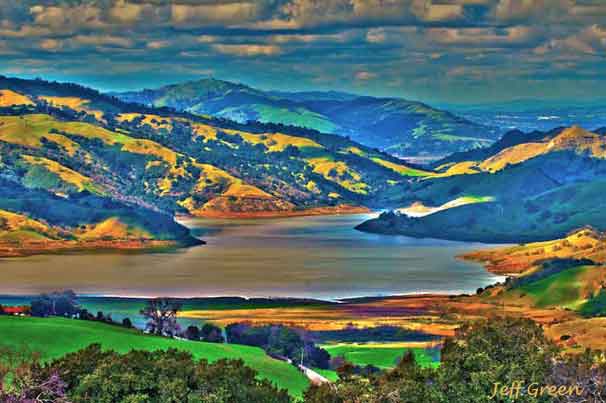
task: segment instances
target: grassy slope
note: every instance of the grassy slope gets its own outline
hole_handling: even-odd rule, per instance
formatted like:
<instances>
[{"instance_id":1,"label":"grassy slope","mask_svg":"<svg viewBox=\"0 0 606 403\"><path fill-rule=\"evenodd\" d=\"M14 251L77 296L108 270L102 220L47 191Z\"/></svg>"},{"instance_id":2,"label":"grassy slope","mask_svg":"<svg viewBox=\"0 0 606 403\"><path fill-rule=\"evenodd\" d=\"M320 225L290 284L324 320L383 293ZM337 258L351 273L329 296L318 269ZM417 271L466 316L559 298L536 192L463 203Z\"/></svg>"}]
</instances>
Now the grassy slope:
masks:
<instances>
[{"instance_id":1,"label":"grassy slope","mask_svg":"<svg viewBox=\"0 0 606 403\"><path fill-rule=\"evenodd\" d=\"M424 367L431 366L437 366L439 363L432 355L430 351L422 348L406 348L395 346L391 343L378 343L360 344L341 343L332 345L323 345L322 347L328 351L332 357L341 356L354 364L361 365L366 365L370 364L378 367L382 369L394 368L399 358L403 356L406 350L412 350L414 354L418 364Z\"/></svg>"},{"instance_id":2,"label":"grassy slope","mask_svg":"<svg viewBox=\"0 0 606 403\"><path fill-rule=\"evenodd\" d=\"M513 289L507 292L505 298L511 298L515 301L522 297L529 298L532 304L539 308L561 307L577 311L583 311L590 298L600 289L606 275L606 268L603 266L578 266L561 272Z\"/></svg>"},{"instance_id":3,"label":"grassy slope","mask_svg":"<svg viewBox=\"0 0 606 403\"><path fill-rule=\"evenodd\" d=\"M184 341L139 334L135 331L100 323L56 318L51 319L10 317L0 317L0 344L15 346L23 345L42 354L42 359L46 360L59 357L67 353L76 351L93 343L99 343L105 348L124 353L132 349L153 350L174 348L191 352L195 358L215 361L222 358L241 359L248 365L258 371L261 376L275 382L279 387L288 389L291 394L300 396L308 384L308 380L291 365L270 358L259 348L244 346Z\"/></svg>"}]
</instances>

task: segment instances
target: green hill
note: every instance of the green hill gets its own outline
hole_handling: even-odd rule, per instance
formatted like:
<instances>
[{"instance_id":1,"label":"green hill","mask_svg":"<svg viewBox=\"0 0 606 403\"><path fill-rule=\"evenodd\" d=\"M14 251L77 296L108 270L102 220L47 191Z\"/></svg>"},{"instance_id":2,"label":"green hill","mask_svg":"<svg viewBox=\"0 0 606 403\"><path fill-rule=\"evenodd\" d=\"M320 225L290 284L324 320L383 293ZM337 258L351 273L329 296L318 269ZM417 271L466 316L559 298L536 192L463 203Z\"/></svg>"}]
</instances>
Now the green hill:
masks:
<instances>
[{"instance_id":1,"label":"green hill","mask_svg":"<svg viewBox=\"0 0 606 403\"><path fill-rule=\"evenodd\" d=\"M15 347L25 346L32 351L40 353L42 360L51 360L70 352L74 352L94 343L99 343L106 349L124 353L134 349L147 350L163 350L174 348L189 352L197 359L205 359L212 362L222 358L235 359L242 359L245 363L258 372L260 376L274 382L278 387L287 389L293 396L301 396L308 385L307 379L292 365L271 358L260 348L246 346L187 341L140 334L136 331L96 322L56 318L43 318L0 316L0 345Z\"/></svg>"},{"instance_id":2,"label":"green hill","mask_svg":"<svg viewBox=\"0 0 606 403\"><path fill-rule=\"evenodd\" d=\"M390 369L395 367L398 362L407 351L412 351L415 357L416 362L422 367L435 367L439 365L439 352L428 349L415 347L414 348L397 346L397 343L340 343L338 344L327 344L321 346L333 357L342 357L353 364L363 366L372 365L382 369Z\"/></svg>"},{"instance_id":3,"label":"green hill","mask_svg":"<svg viewBox=\"0 0 606 403\"><path fill-rule=\"evenodd\" d=\"M366 97L351 94L321 91L301 93L275 92L263 91L240 84L213 79L203 79L154 89L114 94L124 101L159 107L167 106L182 111L225 118L241 122L254 121L298 126L349 137L355 141L370 147L382 149L399 156L444 156L452 152L472 149L490 144L498 133L495 129L476 124L445 111L439 110L422 103L403 99Z\"/></svg>"},{"instance_id":4,"label":"green hill","mask_svg":"<svg viewBox=\"0 0 606 403\"><path fill-rule=\"evenodd\" d=\"M601 194L606 183L606 141L602 135L574 127L546 133L530 133L526 142L518 138L507 146L495 147L464 154L470 158L475 156L478 160L463 160L457 157L435 168L435 173L408 185L405 192L397 193L395 189L389 195L391 206L397 210L362 224L358 228L365 231L483 242L529 242L561 238L571 231L587 225L593 226L600 230L606 229L605 202ZM454 203L469 197L484 201L480 203Z\"/></svg>"}]
</instances>

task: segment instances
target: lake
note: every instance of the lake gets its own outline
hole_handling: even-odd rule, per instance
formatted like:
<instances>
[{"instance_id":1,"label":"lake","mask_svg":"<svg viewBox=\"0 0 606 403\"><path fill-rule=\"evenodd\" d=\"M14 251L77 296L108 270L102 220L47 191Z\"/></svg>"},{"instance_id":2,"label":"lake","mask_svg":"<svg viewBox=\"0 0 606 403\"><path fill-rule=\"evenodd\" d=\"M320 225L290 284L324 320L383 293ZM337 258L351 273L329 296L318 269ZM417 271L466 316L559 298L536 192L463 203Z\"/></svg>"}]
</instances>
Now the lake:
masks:
<instances>
[{"instance_id":1,"label":"lake","mask_svg":"<svg viewBox=\"0 0 606 403\"><path fill-rule=\"evenodd\" d=\"M346 215L249 220L189 219L183 222L205 241L207 245L166 253L100 253L34 256L25 258L0 259L0 294L32 294L51 290L72 289L83 295L202 297L206 296L301 297L325 299L419 293L473 293L476 289L503 279L485 271L481 265L459 261L454 257L462 252L487 246L479 244L361 233L352 228L372 215Z\"/></svg>"}]
</instances>

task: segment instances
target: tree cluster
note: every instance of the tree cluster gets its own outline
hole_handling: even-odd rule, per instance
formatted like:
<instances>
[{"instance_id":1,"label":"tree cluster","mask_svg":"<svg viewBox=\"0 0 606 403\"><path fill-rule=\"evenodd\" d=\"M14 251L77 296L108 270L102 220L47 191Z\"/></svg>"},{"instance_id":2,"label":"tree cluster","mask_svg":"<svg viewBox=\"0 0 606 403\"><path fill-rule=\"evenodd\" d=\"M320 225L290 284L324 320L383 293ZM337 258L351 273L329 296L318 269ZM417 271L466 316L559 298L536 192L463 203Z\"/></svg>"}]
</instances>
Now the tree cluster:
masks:
<instances>
[{"instance_id":1,"label":"tree cluster","mask_svg":"<svg viewBox=\"0 0 606 403\"><path fill-rule=\"evenodd\" d=\"M288 358L297 363L302 360L304 365L324 369L329 368L330 355L324 349L318 348L304 331L296 330L280 325L275 325L256 327L244 323L230 324L225 329L229 343L241 344L255 346L263 348L269 355L284 358Z\"/></svg>"}]
</instances>

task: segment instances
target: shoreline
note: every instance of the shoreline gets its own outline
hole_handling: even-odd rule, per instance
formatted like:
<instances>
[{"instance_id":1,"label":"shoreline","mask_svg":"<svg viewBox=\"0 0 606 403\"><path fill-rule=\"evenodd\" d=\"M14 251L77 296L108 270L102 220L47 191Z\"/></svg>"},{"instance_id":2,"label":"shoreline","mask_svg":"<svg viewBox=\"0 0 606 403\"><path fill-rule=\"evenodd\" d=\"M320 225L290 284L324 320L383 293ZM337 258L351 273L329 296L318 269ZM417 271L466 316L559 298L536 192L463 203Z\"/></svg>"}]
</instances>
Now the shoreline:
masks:
<instances>
[{"instance_id":1,"label":"shoreline","mask_svg":"<svg viewBox=\"0 0 606 403\"><path fill-rule=\"evenodd\" d=\"M364 206L342 205L335 206L315 207L301 210L279 211L240 212L232 212L210 211L198 215L184 214L179 214L175 215L175 220L181 220L202 219L206 218L211 219L244 219L287 218L294 217L344 215L369 214L374 211Z\"/></svg>"},{"instance_id":2,"label":"shoreline","mask_svg":"<svg viewBox=\"0 0 606 403\"><path fill-rule=\"evenodd\" d=\"M183 240L160 240L152 239L130 240L52 240L0 241L0 259L29 257L41 255L56 255L76 253L109 253L113 252L134 253L153 253L197 246L207 244L203 240L190 235L189 239ZM228 213L224 212L210 212L206 214L197 216L177 213L174 217L175 222L182 223L188 220L203 219L274 219L313 216L331 216L365 214L370 214L374 211L364 206L340 205L339 206L319 207L301 210L291 211L237 212Z\"/></svg>"},{"instance_id":3,"label":"shoreline","mask_svg":"<svg viewBox=\"0 0 606 403\"><path fill-rule=\"evenodd\" d=\"M49 241L29 241L17 243L10 242L0 242L0 258L17 258L41 255L56 255L78 253L108 253L112 252L135 253L151 253L174 250L206 244L204 241L192 237L192 239L180 241L170 240L119 240L71 241L67 240Z\"/></svg>"}]
</instances>

